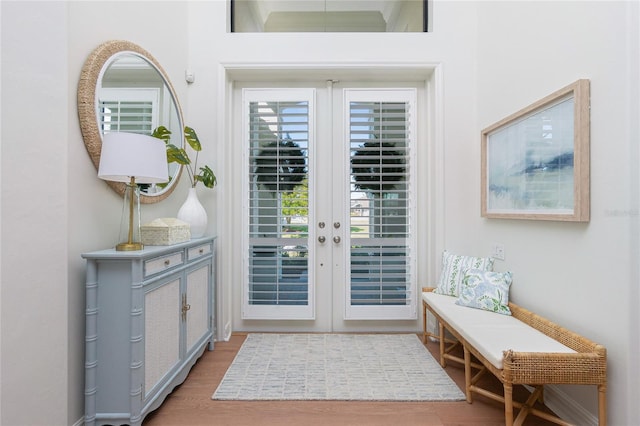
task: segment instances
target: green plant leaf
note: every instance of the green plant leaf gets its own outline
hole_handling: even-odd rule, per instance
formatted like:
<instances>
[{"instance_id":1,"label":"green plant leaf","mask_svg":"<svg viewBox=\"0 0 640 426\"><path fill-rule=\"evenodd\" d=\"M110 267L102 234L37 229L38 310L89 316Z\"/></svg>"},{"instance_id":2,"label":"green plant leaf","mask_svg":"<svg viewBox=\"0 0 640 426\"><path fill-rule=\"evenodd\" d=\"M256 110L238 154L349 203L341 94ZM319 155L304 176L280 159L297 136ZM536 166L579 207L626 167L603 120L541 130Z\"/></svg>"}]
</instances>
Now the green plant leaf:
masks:
<instances>
[{"instance_id":1,"label":"green plant leaf","mask_svg":"<svg viewBox=\"0 0 640 426\"><path fill-rule=\"evenodd\" d=\"M177 163L186 167L187 173L192 187L196 186L197 182L201 182L208 188L213 188L217 183L217 179L211 168L207 166L198 168L197 163L198 155L195 156L195 163L193 163L184 147L179 147L169 142L171 133L165 126L160 126L152 131L152 136L165 141L166 145L167 159L167 163ZM184 130L184 139L196 153L202 150L202 146L194 129L185 125ZM167 187L168 182L157 185L162 188ZM196 176L196 169L200 172Z\"/></svg>"},{"instance_id":2,"label":"green plant leaf","mask_svg":"<svg viewBox=\"0 0 640 426\"><path fill-rule=\"evenodd\" d=\"M160 126L153 130L152 136L159 139L164 140L166 144L169 141L171 133L165 126Z\"/></svg>"},{"instance_id":3,"label":"green plant leaf","mask_svg":"<svg viewBox=\"0 0 640 426\"><path fill-rule=\"evenodd\" d=\"M208 165L200 168L200 174L194 177L196 181L200 181L208 188L212 188L217 184L217 179L215 175Z\"/></svg>"},{"instance_id":4,"label":"green plant leaf","mask_svg":"<svg viewBox=\"0 0 640 426\"><path fill-rule=\"evenodd\" d=\"M185 139L192 149L197 152L201 151L202 147L198 137L194 129L190 127L186 126L185 125L184 131Z\"/></svg>"},{"instance_id":5,"label":"green plant leaf","mask_svg":"<svg viewBox=\"0 0 640 426\"><path fill-rule=\"evenodd\" d=\"M167 144L167 159L168 163L175 162L182 165L186 165L190 164L190 160L186 152L183 148L179 148L172 144Z\"/></svg>"}]
</instances>

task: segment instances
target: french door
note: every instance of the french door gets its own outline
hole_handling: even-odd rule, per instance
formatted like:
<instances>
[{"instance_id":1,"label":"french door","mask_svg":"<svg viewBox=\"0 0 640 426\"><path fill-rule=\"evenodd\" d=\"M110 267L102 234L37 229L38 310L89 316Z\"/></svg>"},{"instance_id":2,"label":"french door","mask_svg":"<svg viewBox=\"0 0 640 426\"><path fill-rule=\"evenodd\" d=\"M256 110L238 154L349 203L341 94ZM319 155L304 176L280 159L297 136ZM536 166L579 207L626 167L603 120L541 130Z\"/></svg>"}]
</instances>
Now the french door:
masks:
<instances>
[{"instance_id":1,"label":"french door","mask_svg":"<svg viewBox=\"0 0 640 426\"><path fill-rule=\"evenodd\" d=\"M315 87L293 88L243 88L242 93L243 164L244 168L242 319L285 320L315 331L345 331L377 328L376 321L414 320L417 313L414 226L415 210L415 179L416 103L416 88L350 88L346 83L340 86L329 83Z\"/></svg>"}]
</instances>

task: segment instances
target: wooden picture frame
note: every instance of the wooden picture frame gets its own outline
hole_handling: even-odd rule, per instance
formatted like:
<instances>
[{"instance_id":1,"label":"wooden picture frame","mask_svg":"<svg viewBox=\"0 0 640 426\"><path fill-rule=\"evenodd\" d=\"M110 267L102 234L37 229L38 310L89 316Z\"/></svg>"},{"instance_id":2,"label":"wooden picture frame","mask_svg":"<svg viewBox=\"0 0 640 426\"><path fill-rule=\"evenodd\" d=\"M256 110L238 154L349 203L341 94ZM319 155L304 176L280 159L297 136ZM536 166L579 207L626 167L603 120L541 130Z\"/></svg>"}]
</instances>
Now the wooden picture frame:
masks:
<instances>
[{"instance_id":1,"label":"wooden picture frame","mask_svg":"<svg viewBox=\"0 0 640 426\"><path fill-rule=\"evenodd\" d=\"M481 131L481 216L490 218L544 220L588 222L590 218L589 180L590 156L589 152L590 138L590 82L586 79L580 79Z\"/></svg>"}]
</instances>

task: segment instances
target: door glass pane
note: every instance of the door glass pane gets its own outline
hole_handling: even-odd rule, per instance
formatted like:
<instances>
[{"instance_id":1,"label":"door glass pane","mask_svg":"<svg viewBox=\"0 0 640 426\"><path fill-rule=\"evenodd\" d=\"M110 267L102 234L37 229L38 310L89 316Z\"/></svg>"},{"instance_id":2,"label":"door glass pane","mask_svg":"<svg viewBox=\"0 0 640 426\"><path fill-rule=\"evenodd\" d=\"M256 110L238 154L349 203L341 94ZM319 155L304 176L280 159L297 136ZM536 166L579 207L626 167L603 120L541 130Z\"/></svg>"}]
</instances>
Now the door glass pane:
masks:
<instances>
[{"instance_id":1,"label":"door glass pane","mask_svg":"<svg viewBox=\"0 0 640 426\"><path fill-rule=\"evenodd\" d=\"M309 257L308 236L309 198L307 173L309 136L309 103L305 102L249 102L249 109L249 246L248 305L309 305L308 261Z\"/></svg>"},{"instance_id":2,"label":"door glass pane","mask_svg":"<svg viewBox=\"0 0 640 426\"><path fill-rule=\"evenodd\" d=\"M406 305L411 303L410 232L408 188L409 182L409 149L408 112L409 102L355 102L349 102L351 175L350 180L350 215L351 237L350 270L350 306L369 305Z\"/></svg>"}]
</instances>

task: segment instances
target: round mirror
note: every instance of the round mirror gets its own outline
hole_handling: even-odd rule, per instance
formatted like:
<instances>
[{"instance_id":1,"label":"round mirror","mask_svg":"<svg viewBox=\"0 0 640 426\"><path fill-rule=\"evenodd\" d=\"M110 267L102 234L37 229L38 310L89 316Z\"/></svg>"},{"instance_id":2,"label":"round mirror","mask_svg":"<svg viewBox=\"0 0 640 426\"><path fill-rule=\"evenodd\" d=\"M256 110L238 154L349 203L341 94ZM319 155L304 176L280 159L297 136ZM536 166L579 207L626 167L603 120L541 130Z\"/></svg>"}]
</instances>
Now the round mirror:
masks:
<instances>
[{"instance_id":1,"label":"round mirror","mask_svg":"<svg viewBox=\"0 0 640 426\"><path fill-rule=\"evenodd\" d=\"M141 133L149 135L159 126L163 126L171 131L171 143L180 147L184 146L184 124L181 109L174 90L167 76L159 64L147 51L132 43L125 41L109 41L101 45L90 54L83 67L78 87L78 110L81 129L86 148L97 171L99 165L103 134L111 132ZM155 203L167 197L173 190L181 172L181 165L168 163L170 180L167 186L141 185L140 203ZM110 187L123 196L125 187L123 183L107 181Z\"/></svg>"}]
</instances>

